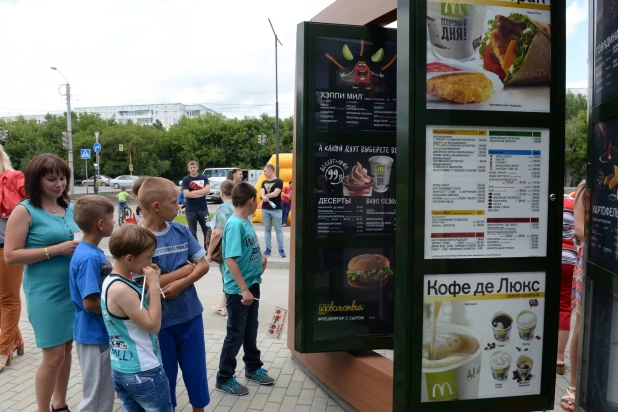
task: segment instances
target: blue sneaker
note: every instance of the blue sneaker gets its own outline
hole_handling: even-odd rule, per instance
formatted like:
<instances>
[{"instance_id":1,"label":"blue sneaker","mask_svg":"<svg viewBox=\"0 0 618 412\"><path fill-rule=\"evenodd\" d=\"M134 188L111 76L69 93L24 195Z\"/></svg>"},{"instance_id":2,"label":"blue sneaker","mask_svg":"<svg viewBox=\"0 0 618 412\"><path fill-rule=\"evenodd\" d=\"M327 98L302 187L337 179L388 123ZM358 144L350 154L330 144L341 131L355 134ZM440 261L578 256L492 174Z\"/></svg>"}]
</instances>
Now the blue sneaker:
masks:
<instances>
[{"instance_id":1,"label":"blue sneaker","mask_svg":"<svg viewBox=\"0 0 618 412\"><path fill-rule=\"evenodd\" d=\"M262 254L267 257L271 255L271 251L270 249L266 249L264 253Z\"/></svg>"},{"instance_id":2,"label":"blue sneaker","mask_svg":"<svg viewBox=\"0 0 618 412\"><path fill-rule=\"evenodd\" d=\"M279 253L281 258L285 258L286 256L285 252L282 248L282 250L279 250Z\"/></svg>"},{"instance_id":3,"label":"blue sneaker","mask_svg":"<svg viewBox=\"0 0 618 412\"><path fill-rule=\"evenodd\" d=\"M271 385L273 384L275 380L271 377L268 374L267 370L266 370L262 368L258 369L256 373L252 374L247 371L245 371L245 377L249 380L253 381L261 385Z\"/></svg>"},{"instance_id":4,"label":"blue sneaker","mask_svg":"<svg viewBox=\"0 0 618 412\"><path fill-rule=\"evenodd\" d=\"M226 382L222 384L218 382L216 383L215 388L218 391L233 395L241 396L249 394L249 389L245 386L239 383L236 379L236 377L233 377Z\"/></svg>"}]
</instances>

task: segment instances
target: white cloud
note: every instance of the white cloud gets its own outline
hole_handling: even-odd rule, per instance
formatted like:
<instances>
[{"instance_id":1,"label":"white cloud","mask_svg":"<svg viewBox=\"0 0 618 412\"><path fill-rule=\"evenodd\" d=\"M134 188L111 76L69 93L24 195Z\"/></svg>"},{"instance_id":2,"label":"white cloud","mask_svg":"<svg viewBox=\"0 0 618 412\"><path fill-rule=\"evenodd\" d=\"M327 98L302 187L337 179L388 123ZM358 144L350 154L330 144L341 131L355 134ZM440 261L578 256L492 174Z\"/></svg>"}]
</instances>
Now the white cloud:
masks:
<instances>
[{"instance_id":1,"label":"white cloud","mask_svg":"<svg viewBox=\"0 0 618 412\"><path fill-rule=\"evenodd\" d=\"M166 102L201 103L229 116L259 115L264 112L275 115L275 65L274 37L266 18L270 17L283 45L278 47L280 116L292 116L296 52L296 28L298 23L309 20L334 0L291 1L287 0L234 0L214 1L192 0L114 0L96 1L70 0L20 0L0 3L0 115L41 114L48 112L62 112L66 107L57 90L64 79L48 67L55 66L70 79L73 107Z\"/></svg>"},{"instance_id":2,"label":"white cloud","mask_svg":"<svg viewBox=\"0 0 618 412\"><path fill-rule=\"evenodd\" d=\"M581 0L583 1L574 0L571 5L567 7L566 14L566 37L567 39L573 36L577 31L581 23L588 20L588 0ZM588 30L585 27L584 30Z\"/></svg>"},{"instance_id":3,"label":"white cloud","mask_svg":"<svg viewBox=\"0 0 618 412\"><path fill-rule=\"evenodd\" d=\"M588 87L588 83L587 79L582 81L570 82L566 84L566 88L569 89L587 89Z\"/></svg>"}]
</instances>

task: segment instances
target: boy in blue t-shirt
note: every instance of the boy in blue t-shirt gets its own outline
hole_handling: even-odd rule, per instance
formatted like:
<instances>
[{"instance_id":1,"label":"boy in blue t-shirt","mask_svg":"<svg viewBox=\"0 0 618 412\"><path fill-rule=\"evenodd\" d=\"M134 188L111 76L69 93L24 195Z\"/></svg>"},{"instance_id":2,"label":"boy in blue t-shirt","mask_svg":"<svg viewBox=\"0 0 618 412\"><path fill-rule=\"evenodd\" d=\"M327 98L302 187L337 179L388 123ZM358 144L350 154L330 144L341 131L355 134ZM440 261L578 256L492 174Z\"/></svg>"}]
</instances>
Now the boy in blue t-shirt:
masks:
<instances>
[{"instance_id":1,"label":"boy in blue t-shirt","mask_svg":"<svg viewBox=\"0 0 618 412\"><path fill-rule=\"evenodd\" d=\"M157 239L157 247L153 255L153 261L161 270L160 282L165 298L162 302L162 321L159 339L165 372L169 379L172 404L176 407L176 384L179 365L190 401L194 411L202 411L210 402L206 369L204 334L202 315L203 308L194 285L210 268L205 258L206 252L184 225L174 222L178 209L178 192L175 185L167 179L152 177L145 181L139 190L138 196L139 204L143 207L145 214L142 218L143 227L153 232Z\"/></svg>"},{"instance_id":2,"label":"boy in blue t-shirt","mask_svg":"<svg viewBox=\"0 0 618 412\"><path fill-rule=\"evenodd\" d=\"M100 304L102 283L112 270L112 265L98 246L103 237L110 237L114 228L114 204L104 197L89 195L76 200L74 211L74 220L83 232L83 239L77 247L71 260L70 269L70 291L72 300L75 306L75 320L73 326L73 336L76 343L76 349L83 376L83 396L78 409L84 411L112 412L114 397L109 348L109 338L104 322Z\"/></svg>"},{"instance_id":3,"label":"boy in blue t-shirt","mask_svg":"<svg viewBox=\"0 0 618 412\"><path fill-rule=\"evenodd\" d=\"M262 256L256 233L248 219L257 209L256 188L245 182L236 184L232 191L232 202L235 210L226 223L222 240L222 252L224 263L224 288L227 298L226 308L228 313L227 333L222 350L215 389L233 395L245 395L249 393L249 389L237 381L234 375L237 363L236 358L242 345L244 350L245 377L261 385L270 385L274 383L274 379L268 375L260 358L261 353L257 346L258 315L261 278L267 259Z\"/></svg>"}]
</instances>

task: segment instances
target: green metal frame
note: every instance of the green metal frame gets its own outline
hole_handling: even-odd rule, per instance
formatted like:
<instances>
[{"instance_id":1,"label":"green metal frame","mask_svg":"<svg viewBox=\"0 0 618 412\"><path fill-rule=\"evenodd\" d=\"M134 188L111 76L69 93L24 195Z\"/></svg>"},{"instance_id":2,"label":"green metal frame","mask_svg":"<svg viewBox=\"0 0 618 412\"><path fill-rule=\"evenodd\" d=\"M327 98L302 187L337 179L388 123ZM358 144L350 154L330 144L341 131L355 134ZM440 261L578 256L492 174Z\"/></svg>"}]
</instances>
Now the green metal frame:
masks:
<instances>
[{"instance_id":1,"label":"green metal frame","mask_svg":"<svg viewBox=\"0 0 618 412\"><path fill-rule=\"evenodd\" d=\"M392 29L312 23L305 22L298 25L297 34L296 97L296 166L295 175L297 191L296 196L295 293L295 350L302 353L308 353L393 348L393 336L321 340L314 339L314 326L313 321L315 302L313 293L314 277L314 269L313 252L319 248L365 248L380 247L395 248L395 237L370 237L364 238L354 237L316 238L313 230L316 220L315 211L311 206L313 202L313 190L315 183L315 160L314 151L315 143L343 143L396 145L395 133L366 133L360 134L325 132L315 132L315 116L316 104L314 92L316 88L316 37L325 37L381 40L397 42L396 31ZM397 276L397 282L405 276ZM395 270L400 265L395 262Z\"/></svg>"},{"instance_id":2,"label":"green metal frame","mask_svg":"<svg viewBox=\"0 0 618 412\"><path fill-rule=\"evenodd\" d=\"M477 411L503 410L518 411L551 409L554 403L555 385L555 364L558 329L558 310L561 256L560 236L561 232L564 154L565 57L566 53L565 18L565 2L552 2L551 17L552 28L550 113L536 113L432 110L426 109L426 27L427 1L398 0L398 128L397 132L398 164L396 258L398 265L409 268L407 279L398 280L396 299L394 411L459 411L462 407ZM547 128L550 132L549 193L557 196L556 201L548 201L548 234L547 257L541 258L424 260L425 194L425 169L426 125ZM423 284L424 276L429 274L488 273L502 273L509 271L523 272L538 271L546 272L545 323L541 391L540 395L443 402L421 403L422 360Z\"/></svg>"}]
</instances>

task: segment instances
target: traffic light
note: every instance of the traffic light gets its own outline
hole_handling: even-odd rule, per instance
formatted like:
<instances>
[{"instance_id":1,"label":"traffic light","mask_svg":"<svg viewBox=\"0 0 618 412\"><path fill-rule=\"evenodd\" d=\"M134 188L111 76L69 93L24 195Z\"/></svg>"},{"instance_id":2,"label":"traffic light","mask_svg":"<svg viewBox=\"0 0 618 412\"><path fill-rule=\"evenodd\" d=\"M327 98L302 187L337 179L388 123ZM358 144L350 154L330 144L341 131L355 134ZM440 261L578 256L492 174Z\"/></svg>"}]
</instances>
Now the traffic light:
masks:
<instances>
[{"instance_id":1,"label":"traffic light","mask_svg":"<svg viewBox=\"0 0 618 412\"><path fill-rule=\"evenodd\" d=\"M62 138L62 145L63 149L68 150L69 148L69 140L68 133L66 132L61 132Z\"/></svg>"}]
</instances>

